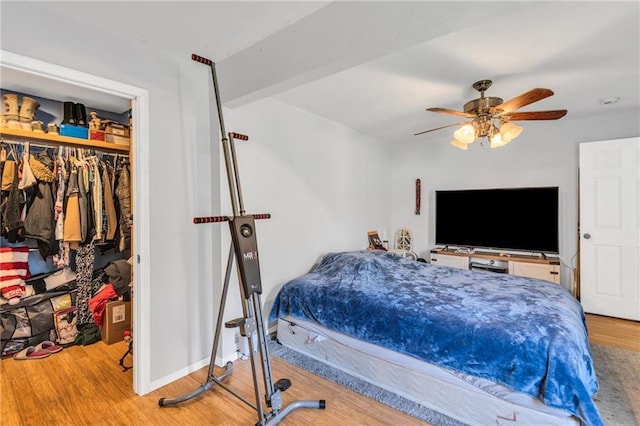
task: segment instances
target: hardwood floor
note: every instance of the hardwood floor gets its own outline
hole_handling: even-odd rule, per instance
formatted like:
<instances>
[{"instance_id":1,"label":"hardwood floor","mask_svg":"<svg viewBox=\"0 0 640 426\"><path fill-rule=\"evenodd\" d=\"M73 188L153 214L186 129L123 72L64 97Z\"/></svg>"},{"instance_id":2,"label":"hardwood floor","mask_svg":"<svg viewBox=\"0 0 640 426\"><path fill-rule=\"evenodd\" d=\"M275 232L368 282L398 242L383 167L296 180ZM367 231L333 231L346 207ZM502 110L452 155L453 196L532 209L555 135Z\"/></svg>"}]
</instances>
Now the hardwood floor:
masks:
<instances>
[{"instance_id":1,"label":"hardwood floor","mask_svg":"<svg viewBox=\"0 0 640 426\"><path fill-rule=\"evenodd\" d=\"M615 347L632 351L640 352L640 322L628 320L619 319L603 316L587 314L587 327L589 334L590 342L592 343Z\"/></svg>"},{"instance_id":2,"label":"hardwood floor","mask_svg":"<svg viewBox=\"0 0 640 426\"><path fill-rule=\"evenodd\" d=\"M117 363L128 347L125 342L109 345L100 342L89 346L72 346L41 360L17 361L11 358L0 360L0 422L3 426L60 425L254 425L257 420L256 412L227 391L215 386L195 399L173 407L158 407L159 398L180 396L197 388L206 381L207 367L144 396L136 396L132 390L132 371L123 372ZM292 401L326 399L327 410L297 409L285 417L280 424L285 425L425 425L420 421L272 357L273 378L288 377L294 385L282 395L285 407ZM587 321L591 342L640 352L640 322L622 320L588 314ZM243 394L248 400L254 400L249 361L236 361L233 372L226 383Z\"/></svg>"}]
</instances>

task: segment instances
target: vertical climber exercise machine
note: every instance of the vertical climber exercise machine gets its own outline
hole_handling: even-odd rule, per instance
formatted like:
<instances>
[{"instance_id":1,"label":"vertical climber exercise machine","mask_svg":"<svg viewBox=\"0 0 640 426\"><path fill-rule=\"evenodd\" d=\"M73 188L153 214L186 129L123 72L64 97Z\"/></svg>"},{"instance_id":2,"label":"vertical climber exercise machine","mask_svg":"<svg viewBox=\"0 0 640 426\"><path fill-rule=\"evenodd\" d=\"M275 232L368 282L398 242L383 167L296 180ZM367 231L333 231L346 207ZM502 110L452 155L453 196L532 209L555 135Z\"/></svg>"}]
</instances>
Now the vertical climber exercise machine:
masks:
<instances>
[{"instance_id":1,"label":"vertical climber exercise machine","mask_svg":"<svg viewBox=\"0 0 640 426\"><path fill-rule=\"evenodd\" d=\"M325 400L305 401L295 401L283 409L282 393L292 385L289 379L281 379L273 383L260 297L262 290L255 225L255 219L269 219L271 214L245 214L235 151L234 139L248 140L247 136L231 132L227 135L225 129L215 67L215 63L208 59L193 54L191 59L211 67L219 121L233 216L197 217L192 220L196 224L229 221L231 236L231 246L229 252L208 373L207 381L192 392L173 398L160 398L159 403L161 407L175 405L195 397L217 384L257 411L258 417L257 425L275 425L293 410L300 408L325 409ZM232 373L233 363L229 361L220 375L214 376L215 360L219 343L224 311L234 256L237 260L238 278L242 299L243 317L225 322L225 328L239 327L241 335L248 339L255 397L255 404L222 381ZM259 380L258 361L253 347L254 337L257 337L265 397L263 403Z\"/></svg>"}]
</instances>

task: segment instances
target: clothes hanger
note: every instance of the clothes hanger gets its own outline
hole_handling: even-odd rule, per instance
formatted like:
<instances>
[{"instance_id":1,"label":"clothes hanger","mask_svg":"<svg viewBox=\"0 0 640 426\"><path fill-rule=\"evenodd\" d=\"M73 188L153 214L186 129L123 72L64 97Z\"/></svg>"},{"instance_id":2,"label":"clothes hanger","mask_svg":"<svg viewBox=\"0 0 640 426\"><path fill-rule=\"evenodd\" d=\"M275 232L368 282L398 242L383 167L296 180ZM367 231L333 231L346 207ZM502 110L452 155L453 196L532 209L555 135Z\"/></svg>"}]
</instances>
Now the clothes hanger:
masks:
<instances>
[{"instance_id":1,"label":"clothes hanger","mask_svg":"<svg viewBox=\"0 0 640 426\"><path fill-rule=\"evenodd\" d=\"M15 144L10 144L10 149L8 154L7 159L9 159L9 157L13 157L13 161L18 161L19 156L17 155L16 151Z\"/></svg>"}]
</instances>

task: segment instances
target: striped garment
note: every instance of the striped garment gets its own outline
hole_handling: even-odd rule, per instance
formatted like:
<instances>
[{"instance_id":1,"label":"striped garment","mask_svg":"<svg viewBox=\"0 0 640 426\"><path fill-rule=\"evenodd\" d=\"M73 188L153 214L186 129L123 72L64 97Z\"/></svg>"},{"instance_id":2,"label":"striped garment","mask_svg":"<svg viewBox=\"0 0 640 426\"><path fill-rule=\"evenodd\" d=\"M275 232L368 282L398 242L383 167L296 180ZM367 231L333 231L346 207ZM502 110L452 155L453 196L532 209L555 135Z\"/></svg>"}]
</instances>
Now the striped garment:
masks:
<instances>
[{"instance_id":1,"label":"striped garment","mask_svg":"<svg viewBox=\"0 0 640 426\"><path fill-rule=\"evenodd\" d=\"M25 295L25 279L30 276L28 265L28 260L29 248L25 246L17 247L0 247L0 291L3 297L11 302L17 303L18 299ZM11 300L17 298L15 301Z\"/></svg>"}]
</instances>

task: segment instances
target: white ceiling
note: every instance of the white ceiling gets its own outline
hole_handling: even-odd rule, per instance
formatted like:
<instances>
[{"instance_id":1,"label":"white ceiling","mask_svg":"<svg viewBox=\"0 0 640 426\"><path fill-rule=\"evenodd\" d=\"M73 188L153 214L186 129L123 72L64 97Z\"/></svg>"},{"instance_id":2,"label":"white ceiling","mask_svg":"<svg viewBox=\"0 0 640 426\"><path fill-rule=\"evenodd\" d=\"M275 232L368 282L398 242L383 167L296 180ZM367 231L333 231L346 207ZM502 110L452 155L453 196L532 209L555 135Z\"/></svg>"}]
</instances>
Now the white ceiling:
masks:
<instances>
[{"instance_id":1,"label":"white ceiling","mask_svg":"<svg viewBox=\"0 0 640 426\"><path fill-rule=\"evenodd\" d=\"M640 111L640 2L491 1L329 2L289 1L103 2L72 2L75 17L93 17L91 23L135 43L142 43L169 54L187 58L194 52L215 61L224 104L232 108L268 96L386 141L450 139L452 131L447 129L414 138L413 133L461 121L457 117L424 111L428 106L462 110L463 104L479 95L471 86L476 80L489 79L494 81L487 94L507 100L536 87L552 88L556 95L520 109L521 111L568 109L563 121L626 111ZM54 14L64 10L61 2L37 3L45 12ZM617 104L602 105L601 100L614 97L621 98ZM538 125L529 121L524 126Z\"/></svg>"}]
</instances>

